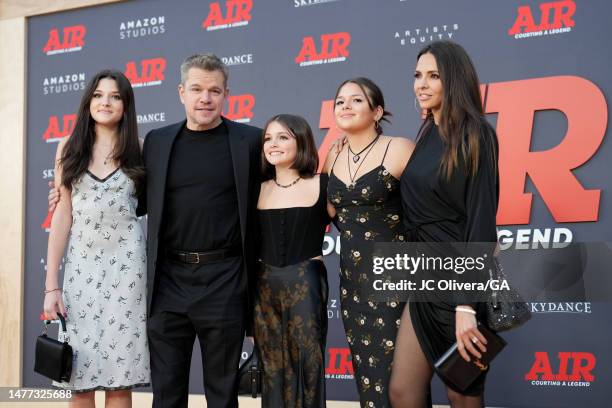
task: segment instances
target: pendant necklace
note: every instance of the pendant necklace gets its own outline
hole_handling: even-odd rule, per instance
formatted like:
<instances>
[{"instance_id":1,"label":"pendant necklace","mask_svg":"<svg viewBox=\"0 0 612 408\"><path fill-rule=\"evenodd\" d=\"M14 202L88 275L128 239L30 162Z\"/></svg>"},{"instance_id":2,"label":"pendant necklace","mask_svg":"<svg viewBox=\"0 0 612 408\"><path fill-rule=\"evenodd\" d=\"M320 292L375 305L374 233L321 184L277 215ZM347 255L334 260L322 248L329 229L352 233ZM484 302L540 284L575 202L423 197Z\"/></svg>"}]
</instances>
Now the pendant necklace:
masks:
<instances>
[{"instance_id":1,"label":"pendant necklace","mask_svg":"<svg viewBox=\"0 0 612 408\"><path fill-rule=\"evenodd\" d=\"M349 150L353 157L352 159L354 163L356 163L360 160L361 156L361 155L365 150L369 148L378 140L379 136L378 134L372 141L359 152L358 153L354 153L351 148L349 142Z\"/></svg>"},{"instance_id":2,"label":"pendant necklace","mask_svg":"<svg viewBox=\"0 0 612 408\"><path fill-rule=\"evenodd\" d=\"M351 174L350 162L349 158L350 144L347 153L347 166L349 174L350 182L348 189L353 190L355 186L356 182L357 174L362 164L364 163L367 156L373 148L380 135L377 135L375 139L364 149L360 152L359 152L357 156L365 151L365 149L368 149L364 156L363 160L359 164L356 169L354 174ZM356 161L354 156L353 161L356 163L359 159L359 157ZM355 154L352 151L350 152Z\"/></svg>"}]
</instances>

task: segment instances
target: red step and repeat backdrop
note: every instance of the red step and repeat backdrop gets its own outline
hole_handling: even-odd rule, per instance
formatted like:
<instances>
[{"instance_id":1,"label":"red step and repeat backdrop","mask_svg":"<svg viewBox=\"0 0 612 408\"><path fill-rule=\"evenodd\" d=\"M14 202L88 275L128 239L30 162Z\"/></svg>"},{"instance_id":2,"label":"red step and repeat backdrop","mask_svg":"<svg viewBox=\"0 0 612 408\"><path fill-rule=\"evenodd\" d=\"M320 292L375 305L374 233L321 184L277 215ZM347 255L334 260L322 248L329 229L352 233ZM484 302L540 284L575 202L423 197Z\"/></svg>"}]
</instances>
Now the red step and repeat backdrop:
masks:
<instances>
[{"instance_id":1,"label":"red step and repeat backdrop","mask_svg":"<svg viewBox=\"0 0 612 408\"><path fill-rule=\"evenodd\" d=\"M501 189L498 228L502 248L523 248L555 242L612 242L612 215L610 207L612 145L607 137L608 109L606 97L612 93L608 19L612 5L604 0L578 1L428 1L276 0L169 1L159 0L138 0L31 18L29 22L28 49L26 276L25 289L24 386L48 386L48 381L33 372L33 340L41 328L37 318L41 310L50 215L47 211L47 182L53 178L53 159L57 142L71 133L80 96L91 75L108 66L124 71L135 88L140 133L183 119L185 114L178 98L179 66L184 57L197 52L215 52L230 66L230 97L223 113L230 119L260 126L272 115L283 112L300 114L310 121L322 153L339 132L334 128L331 100L339 83L349 77L368 76L380 85L394 116L385 133L414 138L420 122L412 90L412 75L418 50L431 41L448 38L463 45L473 58L480 76L486 113L499 134ZM503 335L510 343L491 369L486 394L487 403L494 406L539 407L601 407L611 405L607 388L612 379L610 302L530 302L534 317L523 329ZM329 329L326 372L329 400L356 400L351 358L344 338L338 299L338 237L333 228L326 236L323 248L330 276ZM203 393L199 347L194 348L190 391ZM440 381L433 382L434 403L446 401Z\"/></svg>"}]
</instances>

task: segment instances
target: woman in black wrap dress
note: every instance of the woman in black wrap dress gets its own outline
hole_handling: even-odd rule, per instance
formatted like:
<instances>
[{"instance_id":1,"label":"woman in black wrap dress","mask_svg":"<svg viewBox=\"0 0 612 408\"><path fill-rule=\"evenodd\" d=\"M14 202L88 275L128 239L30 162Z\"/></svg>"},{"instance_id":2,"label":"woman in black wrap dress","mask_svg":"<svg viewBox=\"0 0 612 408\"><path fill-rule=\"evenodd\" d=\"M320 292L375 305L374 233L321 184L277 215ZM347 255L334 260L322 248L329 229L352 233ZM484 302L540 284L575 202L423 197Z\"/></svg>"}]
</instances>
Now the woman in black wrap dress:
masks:
<instances>
[{"instance_id":1,"label":"woman in black wrap dress","mask_svg":"<svg viewBox=\"0 0 612 408\"><path fill-rule=\"evenodd\" d=\"M420 242L497 242L495 216L498 199L497 136L484 117L477 75L467 53L459 45L441 40L428 45L419 53L415 76L415 92L422 108L428 112L418 136L416 148L401 178L401 195L408 240ZM478 330L476 320L483 322L481 304L463 302L459 305L440 300L433 302L410 302L403 315L398 336L391 387L391 399L394 407L422 407L425 403L435 361L456 342L464 359L478 357L486 349L486 340ZM446 383L448 397L453 407L482 407L486 371L463 393Z\"/></svg>"}]
</instances>

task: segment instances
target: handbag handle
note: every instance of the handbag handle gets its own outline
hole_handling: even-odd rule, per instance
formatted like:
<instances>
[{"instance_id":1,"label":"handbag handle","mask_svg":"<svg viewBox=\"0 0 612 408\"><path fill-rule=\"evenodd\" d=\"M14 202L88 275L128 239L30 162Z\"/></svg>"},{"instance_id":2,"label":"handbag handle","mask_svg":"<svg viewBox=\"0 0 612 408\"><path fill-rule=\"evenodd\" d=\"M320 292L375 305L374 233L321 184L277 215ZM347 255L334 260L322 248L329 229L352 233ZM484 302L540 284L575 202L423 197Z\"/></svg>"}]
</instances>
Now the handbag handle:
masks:
<instances>
[{"instance_id":1,"label":"handbag handle","mask_svg":"<svg viewBox=\"0 0 612 408\"><path fill-rule=\"evenodd\" d=\"M58 317L60 321L62 331L65 332L67 331L66 326L65 318L60 314L58 312ZM51 323L51 320L44 320L44 325L45 335L47 332L47 325Z\"/></svg>"},{"instance_id":2,"label":"handbag handle","mask_svg":"<svg viewBox=\"0 0 612 408\"><path fill-rule=\"evenodd\" d=\"M259 353L257 347L254 345L252 352L253 356L250 363L251 363L250 366L252 370L256 370L259 365Z\"/></svg>"}]
</instances>

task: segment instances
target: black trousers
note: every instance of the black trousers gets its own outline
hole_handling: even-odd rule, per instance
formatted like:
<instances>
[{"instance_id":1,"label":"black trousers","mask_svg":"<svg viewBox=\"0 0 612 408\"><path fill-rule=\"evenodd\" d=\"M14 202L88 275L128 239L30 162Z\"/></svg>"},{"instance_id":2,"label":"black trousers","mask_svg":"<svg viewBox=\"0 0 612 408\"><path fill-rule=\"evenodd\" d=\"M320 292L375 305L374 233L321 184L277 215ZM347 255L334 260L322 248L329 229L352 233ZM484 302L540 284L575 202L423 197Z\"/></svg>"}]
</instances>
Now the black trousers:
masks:
<instances>
[{"instance_id":1,"label":"black trousers","mask_svg":"<svg viewBox=\"0 0 612 408\"><path fill-rule=\"evenodd\" d=\"M238 407L237 392L237 376L245 329L246 293L246 278L242 271L242 257L236 257L205 265L192 265L166 260L159 262L158 267L159 279L156 286L148 323L148 334L151 359L151 378L154 408L187 407L189 388L189 374L194 340L197 335L201 348L205 394L208 407L231 408Z\"/></svg>"}]
</instances>

